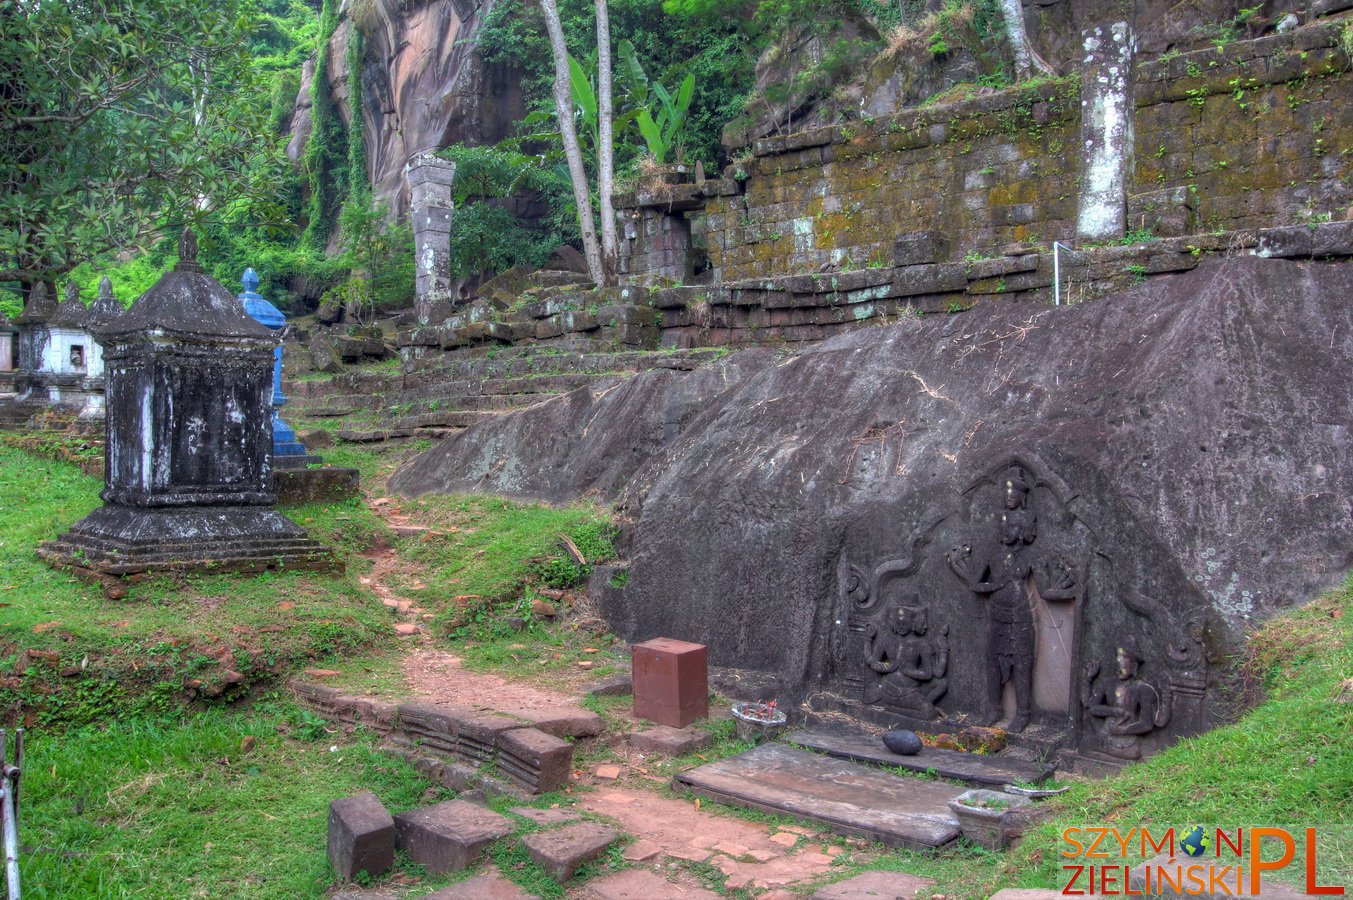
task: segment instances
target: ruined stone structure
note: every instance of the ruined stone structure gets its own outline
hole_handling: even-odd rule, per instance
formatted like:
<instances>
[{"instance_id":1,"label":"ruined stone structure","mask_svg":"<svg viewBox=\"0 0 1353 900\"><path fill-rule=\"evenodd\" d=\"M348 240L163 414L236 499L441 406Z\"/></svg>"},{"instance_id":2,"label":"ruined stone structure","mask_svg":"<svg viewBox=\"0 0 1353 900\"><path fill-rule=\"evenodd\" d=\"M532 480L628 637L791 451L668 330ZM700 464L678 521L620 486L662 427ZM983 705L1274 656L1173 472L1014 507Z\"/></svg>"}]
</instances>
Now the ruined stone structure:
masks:
<instances>
[{"instance_id":1,"label":"ruined stone structure","mask_svg":"<svg viewBox=\"0 0 1353 900\"><path fill-rule=\"evenodd\" d=\"M91 576L119 576L149 571L258 570L277 568L329 568L335 564L330 553L275 510L270 481L271 407L274 335L248 316L227 289L205 274L196 260L196 239L185 230L178 264L119 318L98 328L97 337L104 342L108 381L104 505L37 550L46 561Z\"/></svg>"},{"instance_id":2,"label":"ruined stone structure","mask_svg":"<svg viewBox=\"0 0 1353 900\"><path fill-rule=\"evenodd\" d=\"M19 321L27 327L21 333L20 372L16 379L20 400L74 410L85 420L102 418L104 403L104 370L102 349L95 335L96 330L119 317L124 309L112 294L110 282L105 278L100 281L100 292L93 304L87 307L81 302L77 285L68 285L64 302L45 312L46 301L36 298L37 291L46 291L42 284L35 288L35 299Z\"/></svg>"},{"instance_id":3,"label":"ruined stone structure","mask_svg":"<svg viewBox=\"0 0 1353 900\"><path fill-rule=\"evenodd\" d=\"M425 325L433 320L433 306L450 300L450 232L453 209L452 188L455 172L455 163L430 153L415 154L404 169L409 188L415 251L415 309L418 322Z\"/></svg>"},{"instance_id":4,"label":"ruined stone structure","mask_svg":"<svg viewBox=\"0 0 1353 900\"><path fill-rule=\"evenodd\" d=\"M720 179L622 198L621 211L630 222L661 214L682 218L690 229L692 266L718 285L765 278L772 274L880 268L893 265L894 242L907 233L941 234L948 253L932 261L943 263L1000 255L1008 245L1120 238L1127 231L1169 237L1342 219L1353 198L1340 148L1353 144L1353 125L1345 114L1353 74L1339 42L1339 22L1319 21L1292 32L1131 64L1132 35L1120 25L1091 28L1081 39L1098 44L1076 76L1027 88L1017 87L951 103L755 141L750 160L731 166ZM638 282L673 271L654 242L680 227L644 226L631 242L627 277ZM918 295L950 290L938 281Z\"/></svg>"}]
</instances>

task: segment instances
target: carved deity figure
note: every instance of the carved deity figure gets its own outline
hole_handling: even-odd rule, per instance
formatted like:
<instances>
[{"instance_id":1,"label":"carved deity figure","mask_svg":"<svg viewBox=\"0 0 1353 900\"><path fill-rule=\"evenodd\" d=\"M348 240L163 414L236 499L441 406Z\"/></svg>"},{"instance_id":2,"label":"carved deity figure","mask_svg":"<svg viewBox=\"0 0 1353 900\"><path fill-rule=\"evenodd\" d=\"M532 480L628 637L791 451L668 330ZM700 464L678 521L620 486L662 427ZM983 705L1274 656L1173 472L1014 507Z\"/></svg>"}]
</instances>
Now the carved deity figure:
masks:
<instances>
[{"instance_id":1,"label":"carved deity figure","mask_svg":"<svg viewBox=\"0 0 1353 900\"><path fill-rule=\"evenodd\" d=\"M1129 636L1116 651L1117 683L1111 691L1099 685L1100 662L1092 661L1085 669L1082 693L1082 703L1087 713L1096 720L1104 740L1104 749L1110 754L1126 759L1137 759L1141 756L1140 737L1168 724L1171 717L1171 696L1167 689L1163 698L1154 686L1140 678L1139 671L1144 659L1134 638Z\"/></svg>"},{"instance_id":2,"label":"carved deity figure","mask_svg":"<svg viewBox=\"0 0 1353 900\"><path fill-rule=\"evenodd\" d=\"M866 703L880 703L896 710L928 719L936 718L940 713L934 704L947 691L948 645L948 626L941 627L938 638L928 636L928 611L927 607L899 604L892 611L886 632L871 622L866 628L866 666L880 677L866 692Z\"/></svg>"},{"instance_id":3,"label":"carved deity figure","mask_svg":"<svg viewBox=\"0 0 1353 900\"><path fill-rule=\"evenodd\" d=\"M1080 591L1072 566L1058 554L1039 553L1031 547L1037 536L1036 512L1028 504L1030 488L1024 468L1014 464L1002 476L1003 502L994 521L995 541L987 540L976 552L968 544L951 550L947 556L950 566L972 591L986 600L985 653L987 707L980 724L991 725L1000 720L1002 689L1008 681L1013 687L1016 711L1007 729L1017 734L1027 726L1030 717L1036 640L1031 588L1036 588L1044 601L1073 601Z\"/></svg>"}]
</instances>

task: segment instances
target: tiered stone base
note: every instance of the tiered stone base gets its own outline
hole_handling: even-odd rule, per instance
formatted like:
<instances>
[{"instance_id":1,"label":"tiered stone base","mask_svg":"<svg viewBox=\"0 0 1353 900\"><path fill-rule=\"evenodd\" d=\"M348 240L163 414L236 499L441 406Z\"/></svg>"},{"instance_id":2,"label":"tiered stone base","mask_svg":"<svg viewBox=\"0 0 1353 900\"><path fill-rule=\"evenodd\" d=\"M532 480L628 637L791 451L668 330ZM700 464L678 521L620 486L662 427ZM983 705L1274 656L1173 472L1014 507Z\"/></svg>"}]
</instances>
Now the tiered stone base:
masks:
<instances>
[{"instance_id":1,"label":"tiered stone base","mask_svg":"<svg viewBox=\"0 0 1353 900\"><path fill-rule=\"evenodd\" d=\"M271 507L230 506L183 508L137 508L107 504L91 513L58 538L39 546L37 554L51 565L69 569L81 577L98 578L166 572L255 572L292 569L322 571L341 570L342 564L328 548L310 539L304 530Z\"/></svg>"}]
</instances>

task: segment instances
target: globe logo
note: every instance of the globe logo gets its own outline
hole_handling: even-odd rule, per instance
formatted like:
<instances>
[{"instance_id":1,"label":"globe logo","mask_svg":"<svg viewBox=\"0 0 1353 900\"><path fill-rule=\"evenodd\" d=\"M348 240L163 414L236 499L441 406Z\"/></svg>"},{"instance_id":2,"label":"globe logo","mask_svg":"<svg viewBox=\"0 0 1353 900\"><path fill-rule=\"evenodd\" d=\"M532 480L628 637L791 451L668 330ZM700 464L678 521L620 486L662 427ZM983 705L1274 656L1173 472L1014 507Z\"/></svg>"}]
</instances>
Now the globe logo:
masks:
<instances>
[{"instance_id":1,"label":"globe logo","mask_svg":"<svg viewBox=\"0 0 1353 900\"><path fill-rule=\"evenodd\" d=\"M1201 825L1196 825L1188 831L1180 841L1180 845L1186 855L1192 858L1202 857L1212 845L1212 838Z\"/></svg>"}]
</instances>

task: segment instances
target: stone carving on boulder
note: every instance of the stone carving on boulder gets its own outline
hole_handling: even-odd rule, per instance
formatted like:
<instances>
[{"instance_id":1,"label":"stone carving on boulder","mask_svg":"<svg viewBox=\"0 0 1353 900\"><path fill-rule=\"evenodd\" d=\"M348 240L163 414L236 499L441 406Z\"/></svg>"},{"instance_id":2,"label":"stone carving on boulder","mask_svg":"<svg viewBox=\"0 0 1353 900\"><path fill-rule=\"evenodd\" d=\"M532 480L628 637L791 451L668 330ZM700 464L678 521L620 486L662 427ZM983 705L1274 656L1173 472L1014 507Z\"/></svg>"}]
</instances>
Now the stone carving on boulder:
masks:
<instances>
[{"instance_id":1,"label":"stone carving on boulder","mask_svg":"<svg viewBox=\"0 0 1353 900\"><path fill-rule=\"evenodd\" d=\"M1138 759L1141 755L1141 737L1167 725L1170 720L1172 694L1168 687L1162 692L1138 674L1145 660L1135 637L1129 635L1116 650L1117 678L1113 687L1106 686L1098 659L1087 663L1083 676L1082 703L1086 715L1092 719L1100 735L1100 747L1111 756L1127 760Z\"/></svg>"},{"instance_id":2,"label":"stone carving on boulder","mask_svg":"<svg viewBox=\"0 0 1353 900\"><path fill-rule=\"evenodd\" d=\"M984 662L987 707L979 720L982 725L993 725L1000 719L1003 687L1011 684L1016 708L1007 730L1020 733L1030 721L1038 644L1045 643L1045 652L1059 650L1068 666L1072 643L1067 632L1074 633L1074 617L1066 612L1038 614L1049 602L1075 602L1079 593L1079 579L1073 566L1059 550L1035 545L1037 538L1037 513L1028 505L1031 487L1025 467L1015 462L1001 476L1002 505L995 512L989 533L950 550L945 559L972 592L985 599Z\"/></svg>"},{"instance_id":3,"label":"stone carving on boulder","mask_svg":"<svg viewBox=\"0 0 1353 900\"><path fill-rule=\"evenodd\" d=\"M888 607L885 617L886 627L873 622L865 624L866 666L876 676L865 685L864 700L925 719L935 719L942 714L935 705L947 690L948 646L949 626L941 626L937 636L929 636L929 609L914 598Z\"/></svg>"}]
</instances>

